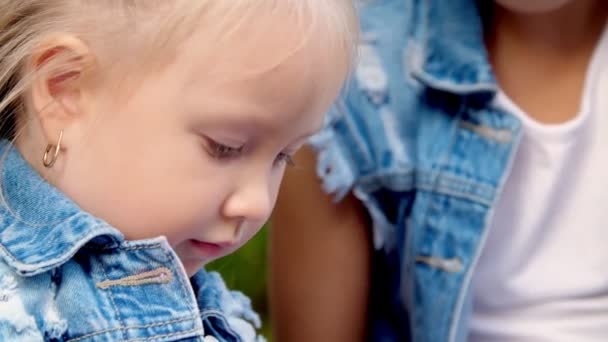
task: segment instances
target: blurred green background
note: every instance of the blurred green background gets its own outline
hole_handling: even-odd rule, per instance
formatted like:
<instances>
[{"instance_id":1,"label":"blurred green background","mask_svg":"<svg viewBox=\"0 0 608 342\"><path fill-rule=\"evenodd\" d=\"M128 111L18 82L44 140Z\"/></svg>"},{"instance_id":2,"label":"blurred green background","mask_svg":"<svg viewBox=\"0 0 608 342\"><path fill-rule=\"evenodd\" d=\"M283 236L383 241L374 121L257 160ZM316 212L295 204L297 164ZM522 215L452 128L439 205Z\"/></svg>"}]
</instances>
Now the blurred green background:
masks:
<instances>
[{"instance_id":1,"label":"blurred green background","mask_svg":"<svg viewBox=\"0 0 608 342\"><path fill-rule=\"evenodd\" d=\"M241 291L250 297L252 301L254 309L260 314L263 322L261 333L266 337L269 342L272 340L267 297L267 282L268 276L267 253L268 225L266 225L254 238L238 251L211 264L206 267L207 270L214 270L220 272L224 278L229 288Z\"/></svg>"}]
</instances>

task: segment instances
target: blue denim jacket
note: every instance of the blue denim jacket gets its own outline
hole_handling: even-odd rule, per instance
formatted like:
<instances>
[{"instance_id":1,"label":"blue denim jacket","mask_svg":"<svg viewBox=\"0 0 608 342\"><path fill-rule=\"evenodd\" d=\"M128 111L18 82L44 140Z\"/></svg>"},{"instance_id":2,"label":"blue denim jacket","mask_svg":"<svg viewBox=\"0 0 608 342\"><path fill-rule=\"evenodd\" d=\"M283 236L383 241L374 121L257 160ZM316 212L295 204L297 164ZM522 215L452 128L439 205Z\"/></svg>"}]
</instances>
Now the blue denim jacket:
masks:
<instances>
[{"instance_id":1,"label":"blue denim jacket","mask_svg":"<svg viewBox=\"0 0 608 342\"><path fill-rule=\"evenodd\" d=\"M466 341L471 305L471 278L487 233L487 226L511 165L520 137L520 123L516 118L493 108L490 104L497 90L497 84L489 63L483 40L483 27L479 9L475 0L360 0L362 35L358 65L337 108L329 115L326 128L311 141L319 153L318 171L327 192L336 194L338 199L351 191L366 206L372 219L375 250L370 313L372 341L454 342Z\"/></svg>"},{"instance_id":2,"label":"blue denim jacket","mask_svg":"<svg viewBox=\"0 0 608 342\"><path fill-rule=\"evenodd\" d=\"M242 294L228 291L219 275L202 271L190 279L165 238L157 238L143 241L126 241L118 230L81 210L65 196L42 179L7 141L0 143L2 197L0 201L0 341L54 341L90 342L97 341L214 341L210 335L221 341L258 341L254 327L260 324L258 316L252 311L249 300Z\"/></svg>"}]
</instances>

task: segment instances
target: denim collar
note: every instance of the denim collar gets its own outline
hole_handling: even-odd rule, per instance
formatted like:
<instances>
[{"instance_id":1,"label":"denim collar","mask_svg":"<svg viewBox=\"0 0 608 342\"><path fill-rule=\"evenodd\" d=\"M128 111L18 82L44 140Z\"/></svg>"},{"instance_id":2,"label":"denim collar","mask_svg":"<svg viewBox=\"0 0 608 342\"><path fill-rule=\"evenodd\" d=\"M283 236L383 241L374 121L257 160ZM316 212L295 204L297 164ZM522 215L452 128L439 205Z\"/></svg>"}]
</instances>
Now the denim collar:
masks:
<instances>
[{"instance_id":1,"label":"denim collar","mask_svg":"<svg viewBox=\"0 0 608 342\"><path fill-rule=\"evenodd\" d=\"M409 33L410 45L405 49L413 49L414 52L406 51L405 56L410 55L409 64L413 77L417 79L429 87L457 94L486 93L494 94L497 90L497 83L490 64L483 36L483 26L477 1L473 0L414 0L410 15L412 26Z\"/></svg>"},{"instance_id":2,"label":"denim collar","mask_svg":"<svg viewBox=\"0 0 608 342\"><path fill-rule=\"evenodd\" d=\"M70 259L82 248L86 245L105 247L117 246L124 241L123 235L113 227L85 212L58 190L42 178L24 159L9 141L0 141L0 185L2 189L0 201L0 258L20 275L31 276L51 270L61 265Z\"/></svg>"}]
</instances>

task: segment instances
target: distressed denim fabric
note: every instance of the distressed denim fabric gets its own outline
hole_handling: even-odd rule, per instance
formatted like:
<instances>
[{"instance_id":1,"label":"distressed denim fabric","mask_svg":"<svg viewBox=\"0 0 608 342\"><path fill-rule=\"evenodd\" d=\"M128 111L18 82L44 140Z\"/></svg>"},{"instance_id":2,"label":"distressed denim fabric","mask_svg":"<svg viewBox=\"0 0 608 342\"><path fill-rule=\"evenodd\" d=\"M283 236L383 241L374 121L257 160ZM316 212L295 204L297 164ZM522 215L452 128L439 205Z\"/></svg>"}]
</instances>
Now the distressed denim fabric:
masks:
<instances>
[{"instance_id":1,"label":"distressed denim fabric","mask_svg":"<svg viewBox=\"0 0 608 342\"><path fill-rule=\"evenodd\" d=\"M339 104L327 117L326 127L310 141L319 153L318 170L325 190L340 199L351 192L366 206L373 223L374 257L370 315L371 341L456 342L465 341L471 308L470 293L471 277L485 240L489 220L510 168L521 133L521 123L514 117L493 108L490 104L498 89L485 49L479 8L474 0L359 0L362 34L358 64Z\"/></svg>"},{"instance_id":2,"label":"distressed denim fabric","mask_svg":"<svg viewBox=\"0 0 608 342\"><path fill-rule=\"evenodd\" d=\"M218 274L201 271L189 279L176 255L164 237L141 241L126 241L119 231L80 209L64 195L45 181L35 172L10 143L0 142L2 197L0 201L0 341L69 341L74 342L115 341L260 341L255 329L260 325L259 317L252 311L249 299L239 293L229 291Z\"/></svg>"}]
</instances>

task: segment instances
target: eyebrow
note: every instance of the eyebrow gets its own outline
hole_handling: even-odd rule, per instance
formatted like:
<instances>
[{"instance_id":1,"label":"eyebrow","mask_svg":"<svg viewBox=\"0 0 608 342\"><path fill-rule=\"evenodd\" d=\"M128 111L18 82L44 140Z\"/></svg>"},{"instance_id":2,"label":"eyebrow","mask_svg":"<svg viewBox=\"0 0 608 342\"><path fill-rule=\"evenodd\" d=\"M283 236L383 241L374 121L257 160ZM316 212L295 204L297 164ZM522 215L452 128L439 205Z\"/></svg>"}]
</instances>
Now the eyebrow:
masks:
<instances>
[{"instance_id":1,"label":"eyebrow","mask_svg":"<svg viewBox=\"0 0 608 342\"><path fill-rule=\"evenodd\" d=\"M241 129L249 136L253 138L258 139L269 133L279 132L279 126L272 120L268 120L268 117L263 117L270 115L264 108L256 106L242 106L224 102L222 99L210 100L209 106L206 111L211 117L207 123L202 123L207 120L202 119L196 126L199 130L206 127L222 129L233 128ZM300 140L309 138L318 132L324 127L325 119L320 122L315 124L311 129L306 131L293 140Z\"/></svg>"},{"instance_id":2,"label":"eyebrow","mask_svg":"<svg viewBox=\"0 0 608 342\"><path fill-rule=\"evenodd\" d=\"M275 131L279 129L273 122L260 118L255 115L244 115L239 113L240 117L233 117L234 114L238 113L237 111L233 112L229 111L214 111L214 123L210 126L223 127L237 127L242 128L248 131L253 135L258 131ZM313 135L320 131L325 126L323 120L319 125L315 125L311 130L308 130L300 135L297 139L302 139Z\"/></svg>"}]
</instances>

